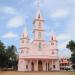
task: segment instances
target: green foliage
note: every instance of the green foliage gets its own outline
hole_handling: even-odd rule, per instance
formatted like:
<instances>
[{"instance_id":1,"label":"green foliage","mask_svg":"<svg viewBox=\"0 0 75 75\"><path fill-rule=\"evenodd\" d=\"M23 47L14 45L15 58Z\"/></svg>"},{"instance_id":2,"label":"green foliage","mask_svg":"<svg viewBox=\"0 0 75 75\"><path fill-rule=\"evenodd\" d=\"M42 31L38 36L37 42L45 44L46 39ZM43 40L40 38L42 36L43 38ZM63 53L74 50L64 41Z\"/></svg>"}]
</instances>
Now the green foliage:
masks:
<instances>
[{"instance_id":1,"label":"green foliage","mask_svg":"<svg viewBox=\"0 0 75 75\"><path fill-rule=\"evenodd\" d=\"M75 64L75 53L72 53L71 56L71 58L70 58L73 64Z\"/></svg>"},{"instance_id":2,"label":"green foliage","mask_svg":"<svg viewBox=\"0 0 75 75\"><path fill-rule=\"evenodd\" d=\"M75 71L75 65L72 65L72 67Z\"/></svg>"},{"instance_id":3,"label":"green foliage","mask_svg":"<svg viewBox=\"0 0 75 75\"><path fill-rule=\"evenodd\" d=\"M72 39L66 47L69 49L70 49L71 53L72 51L71 58L70 59L73 65L72 66L74 70L75 68L75 43Z\"/></svg>"},{"instance_id":4,"label":"green foliage","mask_svg":"<svg viewBox=\"0 0 75 75\"><path fill-rule=\"evenodd\" d=\"M71 52L75 52L75 43L72 39L67 46L67 48L71 50Z\"/></svg>"},{"instance_id":5,"label":"green foliage","mask_svg":"<svg viewBox=\"0 0 75 75\"><path fill-rule=\"evenodd\" d=\"M0 40L0 68L16 68L17 66L17 60L18 62L17 57L17 53L16 55L17 51L17 50L15 46L14 45L6 47L5 46Z\"/></svg>"}]
</instances>

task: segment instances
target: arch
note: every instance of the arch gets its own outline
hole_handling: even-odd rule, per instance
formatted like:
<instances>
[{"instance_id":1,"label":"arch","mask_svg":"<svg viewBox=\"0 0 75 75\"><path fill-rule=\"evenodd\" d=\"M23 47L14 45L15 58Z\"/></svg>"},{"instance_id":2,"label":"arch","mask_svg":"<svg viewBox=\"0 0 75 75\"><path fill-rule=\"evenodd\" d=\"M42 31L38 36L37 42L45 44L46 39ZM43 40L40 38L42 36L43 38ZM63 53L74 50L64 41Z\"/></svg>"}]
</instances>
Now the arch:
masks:
<instances>
[{"instance_id":1,"label":"arch","mask_svg":"<svg viewBox=\"0 0 75 75\"><path fill-rule=\"evenodd\" d=\"M50 70L49 67L49 62L48 65L48 72Z\"/></svg>"},{"instance_id":2,"label":"arch","mask_svg":"<svg viewBox=\"0 0 75 75\"><path fill-rule=\"evenodd\" d=\"M31 70L34 71L34 63L32 61L31 66Z\"/></svg>"},{"instance_id":3,"label":"arch","mask_svg":"<svg viewBox=\"0 0 75 75\"><path fill-rule=\"evenodd\" d=\"M38 62L38 71L43 71L43 67L42 62L40 59Z\"/></svg>"}]
</instances>

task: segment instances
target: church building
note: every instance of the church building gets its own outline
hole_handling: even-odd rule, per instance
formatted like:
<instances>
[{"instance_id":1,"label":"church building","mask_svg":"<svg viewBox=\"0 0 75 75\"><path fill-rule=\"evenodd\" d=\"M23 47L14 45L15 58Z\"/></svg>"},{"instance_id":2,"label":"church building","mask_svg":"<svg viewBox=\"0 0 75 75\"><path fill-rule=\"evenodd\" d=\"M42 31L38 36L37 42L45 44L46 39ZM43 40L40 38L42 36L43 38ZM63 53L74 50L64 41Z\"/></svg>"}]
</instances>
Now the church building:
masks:
<instances>
[{"instance_id":1,"label":"church building","mask_svg":"<svg viewBox=\"0 0 75 75\"><path fill-rule=\"evenodd\" d=\"M32 42L28 39L30 39L28 35L28 31L27 33L26 31L22 33L22 35L20 39L20 46L19 50L20 50L19 56L18 67L18 71L38 71L36 72L41 71L59 71L60 69L59 59L58 54L58 50L57 45L58 41L56 35L52 33L51 37L48 39L50 39L49 42L46 42L45 37L44 23L45 21L42 15L40 10L39 9L36 13L35 18L33 22L33 31L34 37Z\"/></svg>"}]
</instances>

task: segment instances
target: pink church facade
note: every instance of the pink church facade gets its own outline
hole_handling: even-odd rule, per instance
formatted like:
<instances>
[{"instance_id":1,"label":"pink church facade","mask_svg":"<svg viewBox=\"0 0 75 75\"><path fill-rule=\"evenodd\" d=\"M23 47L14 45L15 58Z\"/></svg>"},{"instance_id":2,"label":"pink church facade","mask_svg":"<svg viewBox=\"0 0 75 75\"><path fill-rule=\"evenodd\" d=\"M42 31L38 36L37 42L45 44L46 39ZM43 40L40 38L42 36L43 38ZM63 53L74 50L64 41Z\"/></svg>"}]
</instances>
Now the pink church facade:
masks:
<instances>
[{"instance_id":1,"label":"pink church facade","mask_svg":"<svg viewBox=\"0 0 75 75\"><path fill-rule=\"evenodd\" d=\"M23 33L20 39L20 49L19 47L20 51L19 56L18 67L18 71L59 71L60 69L59 59L58 54L57 41L58 41L55 35L53 34L52 33L51 40L48 41L50 42L46 42L45 39L45 35L44 24L44 20L42 16L40 11L39 10L36 14L36 16L33 23L33 29L34 39L31 43L28 36L28 33L27 32L23 32Z\"/></svg>"}]
</instances>

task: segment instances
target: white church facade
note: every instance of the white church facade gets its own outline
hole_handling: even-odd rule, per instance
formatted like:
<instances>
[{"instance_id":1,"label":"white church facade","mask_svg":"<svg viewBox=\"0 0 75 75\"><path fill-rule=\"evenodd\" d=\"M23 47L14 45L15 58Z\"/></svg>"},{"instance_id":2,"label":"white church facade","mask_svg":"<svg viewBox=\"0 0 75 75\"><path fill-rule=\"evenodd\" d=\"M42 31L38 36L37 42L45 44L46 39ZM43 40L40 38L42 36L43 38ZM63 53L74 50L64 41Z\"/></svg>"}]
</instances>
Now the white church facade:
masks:
<instances>
[{"instance_id":1,"label":"white church facade","mask_svg":"<svg viewBox=\"0 0 75 75\"><path fill-rule=\"evenodd\" d=\"M51 38L48 43L47 41L46 43L45 39L45 35L44 24L44 20L42 16L40 11L37 11L36 16L33 23L34 30L33 28L34 39L31 43L28 36L28 33L26 32L23 33L20 39L20 49L19 47L20 51L19 56L18 67L18 71L59 71L60 69L59 59L58 54L57 41L58 43L57 36L56 38L55 34L52 34Z\"/></svg>"}]
</instances>

